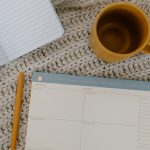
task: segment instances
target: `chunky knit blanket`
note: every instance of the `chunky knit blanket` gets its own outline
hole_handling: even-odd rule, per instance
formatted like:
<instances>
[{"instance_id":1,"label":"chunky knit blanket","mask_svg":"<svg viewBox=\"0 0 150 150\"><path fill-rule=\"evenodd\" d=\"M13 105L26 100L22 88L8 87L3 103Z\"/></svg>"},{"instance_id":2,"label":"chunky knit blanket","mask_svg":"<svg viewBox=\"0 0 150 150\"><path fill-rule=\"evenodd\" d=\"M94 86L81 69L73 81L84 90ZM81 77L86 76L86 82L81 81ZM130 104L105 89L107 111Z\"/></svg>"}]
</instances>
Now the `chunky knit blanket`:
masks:
<instances>
[{"instance_id":1,"label":"chunky knit blanket","mask_svg":"<svg viewBox=\"0 0 150 150\"><path fill-rule=\"evenodd\" d=\"M37 71L68 74L87 76L92 76L112 78L128 79L137 80L141 80L150 81L150 55L143 54L139 54L127 60L123 61L119 63L107 63L100 59L97 59L95 55L91 50L89 43L89 37L91 29L92 24L96 14L107 4L117 0L104 0L106 1L98 0L53 0L52 2L61 20L65 30L65 34L59 39L42 47L37 49L30 53L25 55L20 58L0 67L0 150L9 150L10 148L11 133L12 129L13 110L13 106L15 98L17 75L19 71L24 71L26 75L23 101L20 122L19 138L18 139L17 150L23 150L25 145L26 130L30 98L31 84L31 76L33 72ZM143 0L125 0L134 3L135 3L146 12L147 15L150 16L150 2ZM144 150L150 149L150 145L146 144Z\"/></svg>"}]
</instances>

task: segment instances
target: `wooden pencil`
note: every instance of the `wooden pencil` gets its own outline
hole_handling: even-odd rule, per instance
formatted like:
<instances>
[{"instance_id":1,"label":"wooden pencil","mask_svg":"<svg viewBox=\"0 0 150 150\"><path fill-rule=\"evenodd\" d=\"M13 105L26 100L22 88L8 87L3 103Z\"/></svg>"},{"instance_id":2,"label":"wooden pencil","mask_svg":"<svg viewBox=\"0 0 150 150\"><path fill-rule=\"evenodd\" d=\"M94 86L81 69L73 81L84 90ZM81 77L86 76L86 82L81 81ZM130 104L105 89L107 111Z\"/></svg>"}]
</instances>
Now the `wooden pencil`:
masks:
<instances>
[{"instance_id":1,"label":"wooden pencil","mask_svg":"<svg viewBox=\"0 0 150 150\"><path fill-rule=\"evenodd\" d=\"M24 81L24 74L25 73L21 72L19 74L18 80L16 93L16 97L14 106L13 117L13 126L12 133L11 146L11 150L16 150L17 141L19 126L20 115L22 100L23 93Z\"/></svg>"}]
</instances>

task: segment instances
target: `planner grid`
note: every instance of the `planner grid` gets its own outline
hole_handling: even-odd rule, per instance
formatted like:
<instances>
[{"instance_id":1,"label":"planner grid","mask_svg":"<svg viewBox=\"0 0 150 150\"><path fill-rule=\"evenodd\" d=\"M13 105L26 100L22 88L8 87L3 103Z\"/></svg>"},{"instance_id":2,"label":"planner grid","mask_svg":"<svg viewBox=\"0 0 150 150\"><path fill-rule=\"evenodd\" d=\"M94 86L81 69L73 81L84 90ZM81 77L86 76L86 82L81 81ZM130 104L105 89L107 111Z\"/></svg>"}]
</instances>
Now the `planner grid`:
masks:
<instances>
[{"instance_id":1,"label":"planner grid","mask_svg":"<svg viewBox=\"0 0 150 150\"><path fill-rule=\"evenodd\" d=\"M127 145L128 142L132 141L130 149L131 148L135 149L135 147L144 150L144 145L149 143L150 132L148 132L150 127L148 125L150 119L145 117L150 113L149 107L150 103L149 98L149 92L141 91L127 90L96 87L89 87L74 85L55 84L55 83L33 82L32 89L32 94L29 118L29 127L34 122L41 122L45 120L45 124L49 119L52 124L54 123L57 126L56 124L61 122L65 123L78 124L78 133L76 141L75 148L79 150L87 150L93 147L94 143L88 138L89 134L93 135L94 142L96 142L96 138L94 136L93 132L98 132L101 127L109 135L106 130L107 126L111 129L125 129L125 132L129 133L129 130L131 133L131 137L129 137L124 133L122 134L128 137L124 139L123 140L127 140L127 143L121 143ZM71 116L62 116L58 113L53 111L48 114L42 112L38 109L43 105L40 103L36 103L35 100L36 99L35 94L39 93L40 91L44 92L45 91L61 91L62 93L66 92L71 93L79 93L78 98L80 97L80 105L78 105L78 118L75 113ZM125 105L118 105L123 109L124 106L128 111L120 111L122 117L118 120L114 116L119 115L111 108L116 108L114 106L110 107L110 113L106 111L108 111L106 104L108 105L110 101L109 101L104 105L104 101L100 102L105 108L101 113L105 113L105 115L103 114L107 119L103 118L100 112L96 112L98 109L94 105L92 101L98 102L100 100L96 99L91 100L91 96L92 97L97 94L97 93L102 96L106 95L110 95L110 97L116 96L125 97L121 102ZM52 149L59 150L59 146L53 145L53 148L49 147L34 147L28 140L26 146L26 150L32 150L36 149L43 150L50 150ZM105 135L103 131L101 131L104 137L102 140L103 143L105 139L107 142L111 139L106 139ZM120 101L113 99L115 105ZM96 150L103 147L98 146L93 148ZM31 131L29 128L29 136L26 137L32 136L30 132ZM47 101L47 105L49 105L48 101L54 101L50 99ZM95 110L95 114L91 113L91 107L93 112ZM93 118L97 115L101 117L99 121L99 117ZM65 147L64 149L69 149L72 147ZM99 105L97 106L102 109L104 109ZM124 104L125 98L127 102ZM68 111L64 112L68 115ZM110 116L114 117L112 120ZM55 142L59 144L60 141ZM124 149L129 148L125 146ZM116 130L116 134L118 135L117 130ZM33 108L37 106L37 109ZM54 109L57 109L56 105ZM39 111L39 113L36 117L36 115ZM89 145L90 141L91 143L90 147ZM128 96L129 100L126 99ZM56 102L57 104L57 100L55 98ZM93 105L95 109L92 108ZM118 130L121 132L123 130ZM50 115L53 113L54 115ZM130 117L128 116L130 113ZM117 145L113 145L114 147ZM98 130L94 129L97 128ZM40 95L37 96L40 97ZM61 94L60 97L61 99ZM133 101L133 102L128 101ZM106 145L101 145L104 146Z\"/></svg>"}]
</instances>

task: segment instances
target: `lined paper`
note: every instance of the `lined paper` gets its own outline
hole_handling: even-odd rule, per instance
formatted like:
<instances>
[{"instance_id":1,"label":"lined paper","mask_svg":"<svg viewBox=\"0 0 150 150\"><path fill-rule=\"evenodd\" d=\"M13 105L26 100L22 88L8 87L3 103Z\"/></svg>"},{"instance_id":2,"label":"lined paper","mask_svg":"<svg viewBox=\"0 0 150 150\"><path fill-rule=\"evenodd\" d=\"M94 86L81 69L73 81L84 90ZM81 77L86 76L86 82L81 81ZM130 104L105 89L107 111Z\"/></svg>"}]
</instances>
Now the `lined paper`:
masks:
<instances>
[{"instance_id":1,"label":"lined paper","mask_svg":"<svg viewBox=\"0 0 150 150\"><path fill-rule=\"evenodd\" d=\"M48 0L26 0L28 1L20 0L1 0L0 3L0 46L4 49L5 53L10 61L27 53L35 49L56 39L60 37L63 33L63 28L50 1Z\"/></svg>"},{"instance_id":2,"label":"lined paper","mask_svg":"<svg viewBox=\"0 0 150 150\"><path fill-rule=\"evenodd\" d=\"M129 149L136 150L149 150L150 146L150 99L150 95L148 91L144 91L121 89L117 89L97 87L88 87L84 86L62 84L33 82L32 87L30 107L29 119L27 131L26 144L26 150L36 150L34 149L43 150L90 150L92 149L97 150L101 149L110 150L125 150Z\"/></svg>"},{"instance_id":3,"label":"lined paper","mask_svg":"<svg viewBox=\"0 0 150 150\"><path fill-rule=\"evenodd\" d=\"M0 65L2 65L8 62L9 61L4 51L3 50L1 46L0 48Z\"/></svg>"}]
</instances>

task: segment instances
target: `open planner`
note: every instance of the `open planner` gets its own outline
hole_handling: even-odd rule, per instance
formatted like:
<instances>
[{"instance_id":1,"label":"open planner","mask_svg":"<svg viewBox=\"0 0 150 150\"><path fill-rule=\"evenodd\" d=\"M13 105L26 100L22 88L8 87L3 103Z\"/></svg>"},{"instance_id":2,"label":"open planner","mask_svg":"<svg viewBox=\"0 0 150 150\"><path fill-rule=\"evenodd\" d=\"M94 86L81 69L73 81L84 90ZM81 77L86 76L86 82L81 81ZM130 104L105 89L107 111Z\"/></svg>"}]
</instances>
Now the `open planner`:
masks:
<instances>
[{"instance_id":1,"label":"open planner","mask_svg":"<svg viewBox=\"0 0 150 150\"><path fill-rule=\"evenodd\" d=\"M39 73L34 73L32 79L32 88L27 131L25 150L149 150L150 148L150 83L142 81L134 81L114 79L108 79L92 77L86 77L57 74Z\"/></svg>"},{"instance_id":2,"label":"open planner","mask_svg":"<svg viewBox=\"0 0 150 150\"><path fill-rule=\"evenodd\" d=\"M58 38L62 35L64 31L62 26L56 13L50 1L51 0L0 0L0 65L2 65L19 57L33 50L54 40Z\"/></svg>"}]
</instances>

